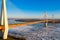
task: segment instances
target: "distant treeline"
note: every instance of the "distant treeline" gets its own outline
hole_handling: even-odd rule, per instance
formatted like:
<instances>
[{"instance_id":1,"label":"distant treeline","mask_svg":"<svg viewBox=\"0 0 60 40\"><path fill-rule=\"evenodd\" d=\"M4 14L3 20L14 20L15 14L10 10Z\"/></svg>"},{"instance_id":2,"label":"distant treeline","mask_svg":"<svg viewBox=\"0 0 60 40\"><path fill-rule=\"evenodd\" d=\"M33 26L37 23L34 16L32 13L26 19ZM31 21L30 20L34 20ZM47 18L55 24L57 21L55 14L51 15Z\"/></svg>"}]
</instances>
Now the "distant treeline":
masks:
<instances>
[{"instance_id":1,"label":"distant treeline","mask_svg":"<svg viewBox=\"0 0 60 40\"><path fill-rule=\"evenodd\" d=\"M36 21L45 20L43 19L16 19L15 21L27 22L32 22ZM49 19L47 20L51 20L53 21L48 21L48 23L60 23L60 19Z\"/></svg>"},{"instance_id":2,"label":"distant treeline","mask_svg":"<svg viewBox=\"0 0 60 40\"><path fill-rule=\"evenodd\" d=\"M18 19L14 21L16 21L27 22L39 21L41 20L35 19L22 19L18 20Z\"/></svg>"}]
</instances>

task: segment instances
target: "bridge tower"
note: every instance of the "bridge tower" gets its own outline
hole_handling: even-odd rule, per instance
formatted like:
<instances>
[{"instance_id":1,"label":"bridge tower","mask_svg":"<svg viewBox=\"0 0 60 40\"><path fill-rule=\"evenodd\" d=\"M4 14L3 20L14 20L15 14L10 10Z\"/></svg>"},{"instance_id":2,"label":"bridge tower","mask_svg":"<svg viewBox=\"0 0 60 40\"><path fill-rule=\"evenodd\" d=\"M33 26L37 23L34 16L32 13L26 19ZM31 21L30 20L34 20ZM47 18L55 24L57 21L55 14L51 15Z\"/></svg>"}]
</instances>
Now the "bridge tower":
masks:
<instances>
[{"instance_id":1,"label":"bridge tower","mask_svg":"<svg viewBox=\"0 0 60 40\"><path fill-rule=\"evenodd\" d=\"M47 27L48 23L47 14L45 10L44 12L44 16L43 16L45 23L45 27Z\"/></svg>"},{"instance_id":2,"label":"bridge tower","mask_svg":"<svg viewBox=\"0 0 60 40\"><path fill-rule=\"evenodd\" d=\"M52 14L52 18L54 21L54 14Z\"/></svg>"},{"instance_id":3,"label":"bridge tower","mask_svg":"<svg viewBox=\"0 0 60 40\"><path fill-rule=\"evenodd\" d=\"M54 14L52 14L53 26L55 23L55 21Z\"/></svg>"},{"instance_id":4,"label":"bridge tower","mask_svg":"<svg viewBox=\"0 0 60 40\"><path fill-rule=\"evenodd\" d=\"M3 39L7 39L8 33L8 21L6 9L6 0L2 0L2 5L1 16L1 25L4 25L5 31L4 29Z\"/></svg>"}]
</instances>

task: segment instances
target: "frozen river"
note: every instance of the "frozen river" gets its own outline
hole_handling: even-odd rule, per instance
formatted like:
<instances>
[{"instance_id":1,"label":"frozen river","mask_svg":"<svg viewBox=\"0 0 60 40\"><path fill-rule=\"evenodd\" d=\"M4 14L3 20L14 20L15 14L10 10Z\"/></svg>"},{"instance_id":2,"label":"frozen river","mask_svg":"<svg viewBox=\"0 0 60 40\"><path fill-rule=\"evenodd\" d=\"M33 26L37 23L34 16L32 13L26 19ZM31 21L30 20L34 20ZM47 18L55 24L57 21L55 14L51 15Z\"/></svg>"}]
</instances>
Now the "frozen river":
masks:
<instances>
[{"instance_id":1,"label":"frozen river","mask_svg":"<svg viewBox=\"0 0 60 40\"><path fill-rule=\"evenodd\" d=\"M44 25L44 23L39 23L41 24L37 24L29 25L25 27L18 27L10 29L9 30L9 35L16 37L19 37L17 38L22 37L26 38L26 40L60 40L60 24L56 24L54 25L50 23L48 25L49 28L45 28Z\"/></svg>"}]
</instances>

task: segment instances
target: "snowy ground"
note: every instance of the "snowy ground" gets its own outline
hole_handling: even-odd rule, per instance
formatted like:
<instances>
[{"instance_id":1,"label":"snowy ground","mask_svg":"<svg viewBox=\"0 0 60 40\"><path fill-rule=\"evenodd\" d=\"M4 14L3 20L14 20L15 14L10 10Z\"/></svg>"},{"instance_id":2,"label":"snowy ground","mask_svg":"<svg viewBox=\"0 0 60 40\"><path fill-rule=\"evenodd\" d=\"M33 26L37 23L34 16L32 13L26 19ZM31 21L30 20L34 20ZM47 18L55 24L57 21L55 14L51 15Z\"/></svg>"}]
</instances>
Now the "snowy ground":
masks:
<instances>
[{"instance_id":1,"label":"snowy ground","mask_svg":"<svg viewBox=\"0 0 60 40\"><path fill-rule=\"evenodd\" d=\"M17 27L9 30L9 34L10 36L19 37L24 37L28 40L60 40L60 28L59 27L47 28L49 29L42 27L44 28L39 27L27 26L25 27Z\"/></svg>"}]
</instances>

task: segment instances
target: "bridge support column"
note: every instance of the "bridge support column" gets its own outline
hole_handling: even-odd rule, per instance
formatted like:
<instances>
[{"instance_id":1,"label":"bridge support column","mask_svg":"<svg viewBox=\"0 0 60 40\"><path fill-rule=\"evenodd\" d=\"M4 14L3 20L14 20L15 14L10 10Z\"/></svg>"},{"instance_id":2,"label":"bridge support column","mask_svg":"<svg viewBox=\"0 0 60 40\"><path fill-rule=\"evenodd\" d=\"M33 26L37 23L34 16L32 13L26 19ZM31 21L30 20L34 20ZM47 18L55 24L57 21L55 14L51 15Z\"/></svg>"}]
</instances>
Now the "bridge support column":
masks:
<instances>
[{"instance_id":1,"label":"bridge support column","mask_svg":"<svg viewBox=\"0 0 60 40\"><path fill-rule=\"evenodd\" d=\"M6 0L2 0L2 9L1 13L2 11L1 21L1 25L4 25L5 28L3 36L3 39L7 39L8 33L8 22L6 10Z\"/></svg>"}]
</instances>

